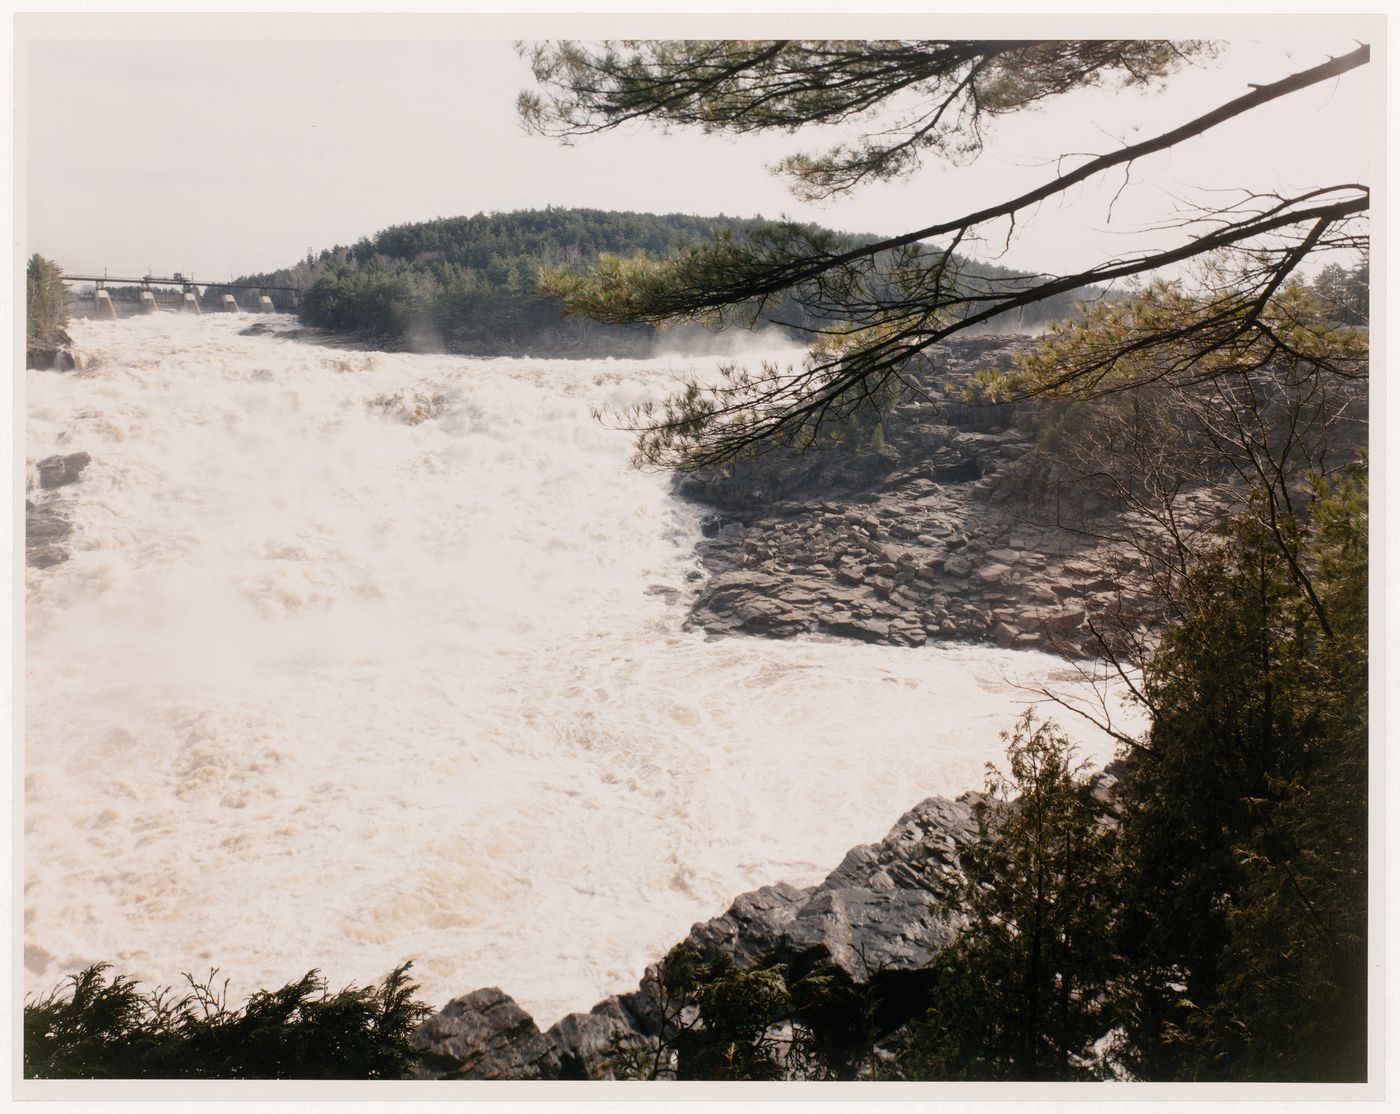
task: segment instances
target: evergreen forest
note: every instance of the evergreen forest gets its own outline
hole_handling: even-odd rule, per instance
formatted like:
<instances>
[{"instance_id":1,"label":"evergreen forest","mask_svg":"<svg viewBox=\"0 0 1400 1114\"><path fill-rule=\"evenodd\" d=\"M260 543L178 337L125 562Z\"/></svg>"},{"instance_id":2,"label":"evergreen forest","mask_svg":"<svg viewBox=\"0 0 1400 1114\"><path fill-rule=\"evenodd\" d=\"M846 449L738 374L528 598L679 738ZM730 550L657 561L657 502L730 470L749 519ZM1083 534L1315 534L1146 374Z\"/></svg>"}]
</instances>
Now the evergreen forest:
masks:
<instances>
[{"instance_id":1,"label":"evergreen forest","mask_svg":"<svg viewBox=\"0 0 1400 1114\"><path fill-rule=\"evenodd\" d=\"M725 241L740 246L793 229L760 219L553 208L446 218L392 226L355 242L311 253L292 267L239 277L238 284L290 285L300 288L299 314L303 323L390 347L487 355L645 355L652 351L659 328L648 324L608 324L565 312L558 297L539 288L542 271L589 267L608 258L672 259ZM827 312L788 296L750 305L744 324L777 328L796 340L808 337L815 326L831 320ZM1031 333L1074 312L1079 295L1050 298L1028 308L1011 326ZM797 225L803 240L833 254L875 238ZM1015 283L1021 276L1008 269L961 260L957 278L970 289L989 280ZM705 328L701 323L676 326L683 336Z\"/></svg>"}]
</instances>

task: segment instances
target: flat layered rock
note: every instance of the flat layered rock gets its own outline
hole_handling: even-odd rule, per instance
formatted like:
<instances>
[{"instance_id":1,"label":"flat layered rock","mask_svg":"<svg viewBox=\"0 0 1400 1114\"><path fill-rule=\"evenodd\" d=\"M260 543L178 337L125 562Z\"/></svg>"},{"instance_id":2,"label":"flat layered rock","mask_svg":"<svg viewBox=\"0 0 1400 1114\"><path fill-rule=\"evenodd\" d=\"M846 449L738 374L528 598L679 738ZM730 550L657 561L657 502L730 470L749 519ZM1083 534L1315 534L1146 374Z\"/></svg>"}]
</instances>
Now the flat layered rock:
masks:
<instances>
[{"instance_id":1,"label":"flat layered rock","mask_svg":"<svg viewBox=\"0 0 1400 1114\"><path fill-rule=\"evenodd\" d=\"M1148 603L1146 581L1124 555L1086 532L1036 520L1052 507L1050 466L1035 451L1036 406L972 405L930 386L924 398L900 402L885 423L886 442L876 454L830 450L793 457L776 451L722 473L686 475L677 490L712 507L701 528L699 585L686 622L712 635L819 636L904 646L940 641L991 643L1008 648L1046 649L1074 658L1098 649L1086 620L1107 602L1104 593L1130 588L1123 612ZM1029 338L971 338L940 347L934 362L954 376L984 367L1006 367ZM1132 533L1110 515L1101 521L1104 533Z\"/></svg>"}]
</instances>

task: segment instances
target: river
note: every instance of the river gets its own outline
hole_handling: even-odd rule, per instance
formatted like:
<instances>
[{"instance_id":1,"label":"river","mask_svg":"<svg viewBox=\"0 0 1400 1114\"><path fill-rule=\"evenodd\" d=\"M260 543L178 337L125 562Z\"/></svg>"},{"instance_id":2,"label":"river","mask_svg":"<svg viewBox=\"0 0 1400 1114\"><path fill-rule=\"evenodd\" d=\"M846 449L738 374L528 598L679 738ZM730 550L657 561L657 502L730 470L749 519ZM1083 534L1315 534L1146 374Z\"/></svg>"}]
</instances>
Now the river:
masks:
<instances>
[{"instance_id":1,"label":"river","mask_svg":"<svg viewBox=\"0 0 1400 1114\"><path fill-rule=\"evenodd\" d=\"M371 981L409 957L432 1005L484 985L502 986L544 1025L635 983L646 963L739 893L769 882L815 883L855 844L880 839L903 811L926 795L976 788L1026 698L1017 685L1065 676L1064 664L1044 655L971 647L896 648L820 641L711 640L683 628L701 510L672 496L667 477L630 468L630 436L595 420L592 412L661 396L693 359L552 361L356 352L291 339L292 319L162 314L113 322L75 321L70 332L95 365L83 373L26 374L26 457L87 450L93 459L78 484L60 490L74 521L70 561L26 574L23 695L25 990L44 991L89 961L159 984L218 966L234 1000L320 967L334 986ZM1102 761L1112 752L1108 740L1079 730L1083 756ZM671 603L651 586L681 589ZM271 332L239 335L256 320Z\"/></svg>"}]
</instances>

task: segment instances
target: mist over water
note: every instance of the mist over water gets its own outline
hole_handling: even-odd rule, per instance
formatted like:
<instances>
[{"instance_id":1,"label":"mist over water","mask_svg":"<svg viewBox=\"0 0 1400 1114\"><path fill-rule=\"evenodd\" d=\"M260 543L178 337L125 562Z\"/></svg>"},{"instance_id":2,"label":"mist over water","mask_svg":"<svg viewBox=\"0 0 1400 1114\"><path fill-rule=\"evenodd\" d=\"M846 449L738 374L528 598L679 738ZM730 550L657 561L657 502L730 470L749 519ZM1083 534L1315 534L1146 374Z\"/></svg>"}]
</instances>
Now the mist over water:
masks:
<instances>
[{"instance_id":1,"label":"mist over water","mask_svg":"<svg viewBox=\"0 0 1400 1114\"><path fill-rule=\"evenodd\" d=\"M659 397L694 361L545 361L374 353L315 347L278 335L238 336L252 317L158 315L115 322L74 321L74 342L98 360L89 373L27 373L27 458L85 450L94 458L77 485L60 490L73 511L72 559L26 575L24 887L27 990L42 991L89 961L164 984L218 965L237 997L320 968L335 986L376 979L408 957L433 1005L481 986L500 985L543 1025L636 983L645 964L744 890L780 880L815 883L856 843L878 839L918 799L976 787L1025 699L1011 680L1037 681L1065 670L1049 656L971 648L914 649L705 637L682 630L700 512L670 495L668 478L631 469L629 435L595 423L590 411ZM1081 736L1086 757L1110 755L1107 739ZM678 605L646 590L654 584L687 590Z\"/></svg>"}]
</instances>

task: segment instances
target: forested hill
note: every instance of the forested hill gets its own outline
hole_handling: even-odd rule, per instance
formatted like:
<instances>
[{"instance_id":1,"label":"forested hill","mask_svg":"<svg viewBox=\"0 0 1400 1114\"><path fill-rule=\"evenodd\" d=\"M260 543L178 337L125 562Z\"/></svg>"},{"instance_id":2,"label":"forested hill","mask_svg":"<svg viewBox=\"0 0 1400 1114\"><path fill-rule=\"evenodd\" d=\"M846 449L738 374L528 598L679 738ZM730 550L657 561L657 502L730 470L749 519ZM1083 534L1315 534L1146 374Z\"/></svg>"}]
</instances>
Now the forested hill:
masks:
<instances>
[{"instance_id":1,"label":"forested hill","mask_svg":"<svg viewBox=\"0 0 1400 1114\"><path fill-rule=\"evenodd\" d=\"M656 332L648 326L608 326L564 314L557 300L536 290L541 264L586 265L600 254L665 256L723 234L741 239L767 223L759 219L552 208L441 219L393 226L348 246L337 246L308 256L293 267L237 280L296 286L302 290L300 314L304 323L394 346L488 354L580 355L587 354L646 354L652 347ZM1018 323L1028 330L1072 313L1075 302L1065 296L1028 310ZM791 301L769 310L768 318L798 326L816 323ZM809 227L810 234L828 237L833 250L875 239ZM964 263L963 272L1007 278L1013 271Z\"/></svg>"}]
</instances>

